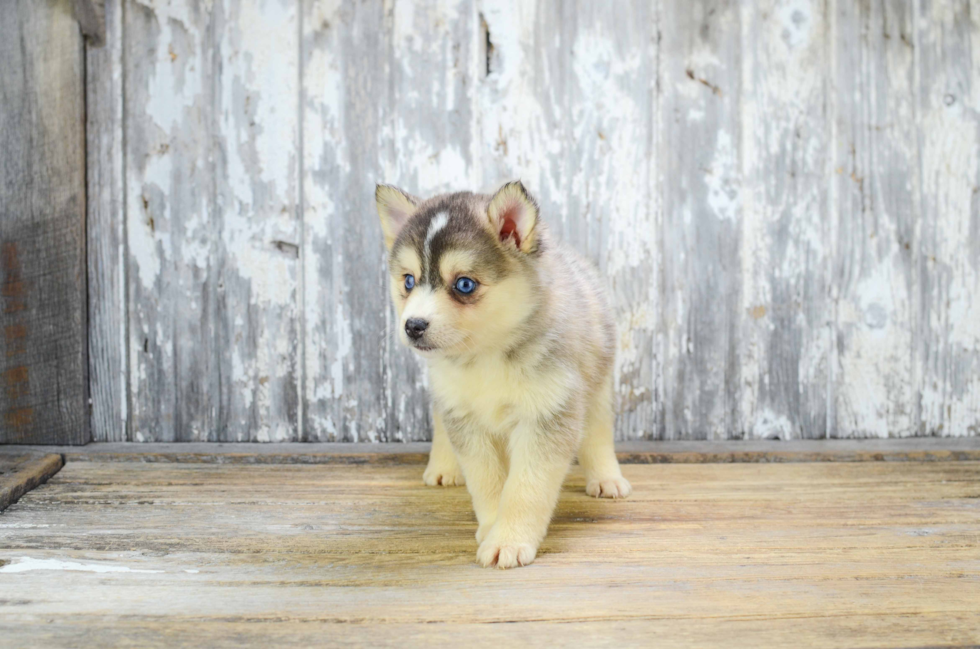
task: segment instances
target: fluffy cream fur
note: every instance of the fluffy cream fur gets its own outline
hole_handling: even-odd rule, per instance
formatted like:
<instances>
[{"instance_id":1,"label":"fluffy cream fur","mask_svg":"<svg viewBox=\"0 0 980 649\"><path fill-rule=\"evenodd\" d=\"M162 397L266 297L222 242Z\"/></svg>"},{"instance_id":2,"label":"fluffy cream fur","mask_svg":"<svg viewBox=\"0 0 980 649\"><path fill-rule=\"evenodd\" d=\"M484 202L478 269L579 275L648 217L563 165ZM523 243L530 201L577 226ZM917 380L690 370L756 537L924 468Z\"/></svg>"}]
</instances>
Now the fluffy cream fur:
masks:
<instances>
[{"instance_id":1,"label":"fluffy cream fur","mask_svg":"<svg viewBox=\"0 0 980 649\"><path fill-rule=\"evenodd\" d=\"M615 335L600 280L589 264L572 251L552 241L545 226L538 222L538 207L520 183L510 183L492 197L465 193L438 196L422 202L386 185L378 188L378 207L390 255L391 295L399 316L399 338L428 361L434 413L433 447L423 479L427 485L467 485L479 524L477 560L481 565L507 568L531 563L546 532L566 474L576 454L586 473L588 494L598 497L625 498L632 489L621 473L613 448L612 369ZM405 331L409 320L426 322L425 333L410 338ZM477 288L469 295L456 289L460 277L474 280Z\"/></svg>"}]
</instances>

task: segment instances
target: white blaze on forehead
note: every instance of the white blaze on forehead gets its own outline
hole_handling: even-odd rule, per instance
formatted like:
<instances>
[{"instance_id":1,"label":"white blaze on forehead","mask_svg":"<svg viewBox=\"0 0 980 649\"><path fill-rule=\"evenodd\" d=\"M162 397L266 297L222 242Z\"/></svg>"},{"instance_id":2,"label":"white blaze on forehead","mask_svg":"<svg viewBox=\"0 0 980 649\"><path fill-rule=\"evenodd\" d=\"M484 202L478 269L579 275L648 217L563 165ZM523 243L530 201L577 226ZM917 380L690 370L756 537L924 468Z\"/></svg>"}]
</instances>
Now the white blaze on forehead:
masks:
<instances>
[{"instance_id":1,"label":"white blaze on forehead","mask_svg":"<svg viewBox=\"0 0 980 649\"><path fill-rule=\"evenodd\" d=\"M440 231L445 227L448 221L448 214L445 212L438 212L429 224L425 242L426 248L428 248L431 242L438 233Z\"/></svg>"},{"instance_id":2,"label":"white blaze on forehead","mask_svg":"<svg viewBox=\"0 0 980 649\"><path fill-rule=\"evenodd\" d=\"M424 249L425 264L426 268L431 258L430 252L431 242L440 231L445 227L448 222L448 214L445 212L439 212L433 217L429 223L423 249Z\"/></svg>"}]
</instances>

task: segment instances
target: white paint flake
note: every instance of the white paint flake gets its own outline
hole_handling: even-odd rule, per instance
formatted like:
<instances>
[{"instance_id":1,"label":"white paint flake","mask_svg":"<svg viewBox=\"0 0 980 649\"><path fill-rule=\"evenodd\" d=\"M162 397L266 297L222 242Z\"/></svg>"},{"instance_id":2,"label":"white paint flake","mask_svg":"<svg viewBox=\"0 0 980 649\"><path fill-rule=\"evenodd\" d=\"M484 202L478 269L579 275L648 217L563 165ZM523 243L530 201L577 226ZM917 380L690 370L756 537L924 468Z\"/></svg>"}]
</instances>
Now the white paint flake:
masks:
<instances>
[{"instance_id":1,"label":"white paint flake","mask_svg":"<svg viewBox=\"0 0 980 649\"><path fill-rule=\"evenodd\" d=\"M740 193L740 172L738 165L737 152L734 147L731 135L725 131L718 131L714 160L705 177L705 182L708 187L708 205L719 219L734 222L739 221L741 208Z\"/></svg>"},{"instance_id":2,"label":"white paint flake","mask_svg":"<svg viewBox=\"0 0 980 649\"><path fill-rule=\"evenodd\" d=\"M28 557L22 557L17 561L0 567L0 573L18 573L41 570L56 571L70 571L100 573L128 573L159 574L165 571L159 570L135 569L124 566L96 563L83 563L53 559L39 559Z\"/></svg>"}]
</instances>

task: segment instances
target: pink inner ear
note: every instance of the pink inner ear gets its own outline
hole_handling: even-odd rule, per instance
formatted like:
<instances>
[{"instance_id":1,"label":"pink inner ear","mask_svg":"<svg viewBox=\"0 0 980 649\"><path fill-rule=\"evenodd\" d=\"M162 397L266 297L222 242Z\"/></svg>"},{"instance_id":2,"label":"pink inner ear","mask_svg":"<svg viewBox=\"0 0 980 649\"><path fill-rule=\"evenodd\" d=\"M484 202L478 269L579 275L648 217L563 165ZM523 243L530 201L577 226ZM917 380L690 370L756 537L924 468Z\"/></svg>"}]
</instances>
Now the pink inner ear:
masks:
<instances>
[{"instance_id":1,"label":"pink inner ear","mask_svg":"<svg viewBox=\"0 0 980 649\"><path fill-rule=\"evenodd\" d=\"M395 227L395 232L400 232L403 227L406 223L409 217L409 213L404 210L396 208L391 208L389 212L389 217L392 223Z\"/></svg>"},{"instance_id":2,"label":"pink inner ear","mask_svg":"<svg viewBox=\"0 0 980 649\"><path fill-rule=\"evenodd\" d=\"M513 237L516 246L520 249L521 243L520 233L517 228L517 218L519 217L520 209L519 205L513 205L501 214L501 223L499 233L500 242L504 242L509 238Z\"/></svg>"}]
</instances>

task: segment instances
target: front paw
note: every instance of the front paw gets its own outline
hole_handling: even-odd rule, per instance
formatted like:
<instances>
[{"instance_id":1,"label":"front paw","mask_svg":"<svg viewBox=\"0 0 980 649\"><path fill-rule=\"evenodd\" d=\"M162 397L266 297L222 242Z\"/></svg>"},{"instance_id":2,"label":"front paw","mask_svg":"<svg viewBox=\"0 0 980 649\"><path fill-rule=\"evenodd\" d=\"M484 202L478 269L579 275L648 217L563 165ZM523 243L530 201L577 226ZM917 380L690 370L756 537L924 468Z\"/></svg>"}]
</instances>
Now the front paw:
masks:
<instances>
[{"instance_id":1,"label":"front paw","mask_svg":"<svg viewBox=\"0 0 980 649\"><path fill-rule=\"evenodd\" d=\"M598 498L626 498L631 494L632 490L630 483L621 476L616 476L612 477L599 477L589 479L586 488L586 493L591 496Z\"/></svg>"},{"instance_id":2,"label":"front paw","mask_svg":"<svg viewBox=\"0 0 980 649\"><path fill-rule=\"evenodd\" d=\"M537 545L512 539L505 539L491 531L480 545L477 552L477 563L486 568L494 567L504 569L530 565L536 557Z\"/></svg>"},{"instance_id":3,"label":"front paw","mask_svg":"<svg viewBox=\"0 0 980 649\"><path fill-rule=\"evenodd\" d=\"M461 486L466 484L461 470L453 457L451 462L431 458L423 475L423 480L426 485L431 486Z\"/></svg>"}]
</instances>

